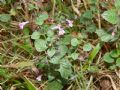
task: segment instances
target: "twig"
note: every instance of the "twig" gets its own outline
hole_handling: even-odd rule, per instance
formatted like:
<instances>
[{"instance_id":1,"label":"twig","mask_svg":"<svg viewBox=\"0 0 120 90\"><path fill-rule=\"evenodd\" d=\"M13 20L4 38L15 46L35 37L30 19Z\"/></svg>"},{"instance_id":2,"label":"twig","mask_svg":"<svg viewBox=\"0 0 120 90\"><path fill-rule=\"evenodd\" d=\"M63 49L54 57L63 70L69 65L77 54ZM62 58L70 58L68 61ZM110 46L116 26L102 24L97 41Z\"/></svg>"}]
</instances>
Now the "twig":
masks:
<instances>
[{"instance_id":1,"label":"twig","mask_svg":"<svg viewBox=\"0 0 120 90\"><path fill-rule=\"evenodd\" d=\"M45 86L48 82L48 81L44 82L38 89L39 89Z\"/></svg>"},{"instance_id":2,"label":"twig","mask_svg":"<svg viewBox=\"0 0 120 90\"><path fill-rule=\"evenodd\" d=\"M25 14L27 15L25 15L27 19L29 19L28 10L28 6L26 0L22 0L25 7Z\"/></svg>"},{"instance_id":3,"label":"twig","mask_svg":"<svg viewBox=\"0 0 120 90\"><path fill-rule=\"evenodd\" d=\"M53 6L52 10L52 14L54 17L55 10L56 0L52 0Z\"/></svg>"},{"instance_id":4,"label":"twig","mask_svg":"<svg viewBox=\"0 0 120 90\"><path fill-rule=\"evenodd\" d=\"M101 28L101 24L100 11L99 4L99 0L97 0L97 4L98 12L98 26L100 30Z\"/></svg>"},{"instance_id":5,"label":"twig","mask_svg":"<svg viewBox=\"0 0 120 90\"><path fill-rule=\"evenodd\" d=\"M81 3L81 0L77 0L77 7L78 9Z\"/></svg>"},{"instance_id":6,"label":"twig","mask_svg":"<svg viewBox=\"0 0 120 90\"><path fill-rule=\"evenodd\" d=\"M71 90L71 89L73 86L73 84L72 84L65 90Z\"/></svg>"},{"instance_id":7,"label":"twig","mask_svg":"<svg viewBox=\"0 0 120 90\"><path fill-rule=\"evenodd\" d=\"M117 72L116 68L115 71L116 74L119 78L120 80L120 72Z\"/></svg>"},{"instance_id":8,"label":"twig","mask_svg":"<svg viewBox=\"0 0 120 90\"><path fill-rule=\"evenodd\" d=\"M109 78L112 84L113 89L116 90L117 90L116 86L113 80L110 75L104 75L107 76Z\"/></svg>"},{"instance_id":9,"label":"twig","mask_svg":"<svg viewBox=\"0 0 120 90\"><path fill-rule=\"evenodd\" d=\"M28 38L32 35L27 35L29 36L19 37L8 40L0 42L1 43L3 44L4 43L10 42L16 40Z\"/></svg>"},{"instance_id":10,"label":"twig","mask_svg":"<svg viewBox=\"0 0 120 90\"><path fill-rule=\"evenodd\" d=\"M87 8L87 2L84 0L83 1L83 3L86 10L87 10L88 6Z\"/></svg>"},{"instance_id":11,"label":"twig","mask_svg":"<svg viewBox=\"0 0 120 90\"><path fill-rule=\"evenodd\" d=\"M89 90L91 82L93 81L93 76L91 74L89 82L86 88L86 90Z\"/></svg>"},{"instance_id":12,"label":"twig","mask_svg":"<svg viewBox=\"0 0 120 90\"><path fill-rule=\"evenodd\" d=\"M72 0L71 1L71 3L73 11L79 16L81 16L81 14L79 10L77 10L79 9L75 7Z\"/></svg>"}]
</instances>

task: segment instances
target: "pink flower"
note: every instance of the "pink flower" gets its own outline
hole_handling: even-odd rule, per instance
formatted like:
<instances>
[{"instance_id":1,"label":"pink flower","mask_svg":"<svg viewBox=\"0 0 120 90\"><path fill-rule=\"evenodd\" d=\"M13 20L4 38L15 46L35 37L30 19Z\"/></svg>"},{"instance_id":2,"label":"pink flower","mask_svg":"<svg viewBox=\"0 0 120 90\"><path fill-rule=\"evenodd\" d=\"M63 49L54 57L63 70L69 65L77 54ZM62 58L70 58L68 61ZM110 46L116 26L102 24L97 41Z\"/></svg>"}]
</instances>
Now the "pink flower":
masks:
<instances>
[{"instance_id":1,"label":"pink flower","mask_svg":"<svg viewBox=\"0 0 120 90\"><path fill-rule=\"evenodd\" d=\"M115 32L113 30L112 35L113 36L115 36Z\"/></svg>"},{"instance_id":2,"label":"pink flower","mask_svg":"<svg viewBox=\"0 0 120 90\"><path fill-rule=\"evenodd\" d=\"M30 22L28 21L20 23L19 24L19 28L22 29L23 29L26 24Z\"/></svg>"},{"instance_id":3,"label":"pink flower","mask_svg":"<svg viewBox=\"0 0 120 90\"><path fill-rule=\"evenodd\" d=\"M41 81L42 75L39 75L36 79L37 81Z\"/></svg>"},{"instance_id":4,"label":"pink flower","mask_svg":"<svg viewBox=\"0 0 120 90\"><path fill-rule=\"evenodd\" d=\"M53 29L59 29L57 30L61 29L61 25L59 24L51 29L55 30Z\"/></svg>"},{"instance_id":5,"label":"pink flower","mask_svg":"<svg viewBox=\"0 0 120 90\"><path fill-rule=\"evenodd\" d=\"M58 35L64 35L65 31L64 30L61 26L60 24L59 24L51 29L55 30L53 29L58 29L59 31Z\"/></svg>"},{"instance_id":6,"label":"pink flower","mask_svg":"<svg viewBox=\"0 0 120 90\"><path fill-rule=\"evenodd\" d=\"M64 35L65 32L63 28L62 27L59 31L58 35Z\"/></svg>"},{"instance_id":7,"label":"pink flower","mask_svg":"<svg viewBox=\"0 0 120 90\"><path fill-rule=\"evenodd\" d=\"M67 22L69 27L73 27L73 21L66 19Z\"/></svg>"}]
</instances>

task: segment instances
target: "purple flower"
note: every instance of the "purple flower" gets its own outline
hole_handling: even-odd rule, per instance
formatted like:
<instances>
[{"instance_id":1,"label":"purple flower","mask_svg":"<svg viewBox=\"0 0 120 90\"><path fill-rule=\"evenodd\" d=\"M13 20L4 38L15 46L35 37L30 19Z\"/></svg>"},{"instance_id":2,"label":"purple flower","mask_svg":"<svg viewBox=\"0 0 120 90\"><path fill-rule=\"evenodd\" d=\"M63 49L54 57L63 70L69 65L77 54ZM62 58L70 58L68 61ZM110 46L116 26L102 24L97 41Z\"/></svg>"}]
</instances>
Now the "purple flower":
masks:
<instances>
[{"instance_id":1,"label":"purple flower","mask_svg":"<svg viewBox=\"0 0 120 90\"><path fill-rule=\"evenodd\" d=\"M65 31L64 30L61 26L60 24L59 24L51 29L55 30L53 29L58 29L59 31L58 35L64 35Z\"/></svg>"},{"instance_id":2,"label":"purple flower","mask_svg":"<svg viewBox=\"0 0 120 90\"><path fill-rule=\"evenodd\" d=\"M19 24L19 28L22 29L23 29L26 24L30 22L28 21L20 23Z\"/></svg>"},{"instance_id":3,"label":"purple flower","mask_svg":"<svg viewBox=\"0 0 120 90\"><path fill-rule=\"evenodd\" d=\"M73 21L66 19L67 22L69 27L73 27Z\"/></svg>"}]
</instances>

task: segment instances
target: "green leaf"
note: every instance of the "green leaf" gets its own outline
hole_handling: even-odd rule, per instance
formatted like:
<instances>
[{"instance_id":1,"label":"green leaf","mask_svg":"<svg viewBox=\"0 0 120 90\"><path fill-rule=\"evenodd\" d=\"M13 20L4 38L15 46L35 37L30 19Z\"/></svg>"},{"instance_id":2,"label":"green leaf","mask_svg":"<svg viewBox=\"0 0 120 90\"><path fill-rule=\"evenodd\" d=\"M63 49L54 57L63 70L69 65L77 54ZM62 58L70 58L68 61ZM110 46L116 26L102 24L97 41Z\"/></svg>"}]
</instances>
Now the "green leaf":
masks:
<instances>
[{"instance_id":1,"label":"green leaf","mask_svg":"<svg viewBox=\"0 0 120 90\"><path fill-rule=\"evenodd\" d=\"M96 32L99 37L101 37L107 33L102 29L97 29Z\"/></svg>"},{"instance_id":2,"label":"green leaf","mask_svg":"<svg viewBox=\"0 0 120 90\"><path fill-rule=\"evenodd\" d=\"M93 61L93 60L96 56L101 48L100 43L98 43L94 49L93 49L88 58L89 63L90 65Z\"/></svg>"},{"instance_id":3,"label":"green leaf","mask_svg":"<svg viewBox=\"0 0 120 90\"><path fill-rule=\"evenodd\" d=\"M55 54L56 50L54 49L48 49L47 52L48 56L51 57Z\"/></svg>"},{"instance_id":4,"label":"green leaf","mask_svg":"<svg viewBox=\"0 0 120 90\"><path fill-rule=\"evenodd\" d=\"M26 27L23 29L24 36L25 34L26 36L29 35L30 31L30 29Z\"/></svg>"},{"instance_id":5,"label":"green leaf","mask_svg":"<svg viewBox=\"0 0 120 90\"><path fill-rule=\"evenodd\" d=\"M47 36L50 37L51 37L55 34L54 33L52 30L48 30L47 32Z\"/></svg>"},{"instance_id":6,"label":"green leaf","mask_svg":"<svg viewBox=\"0 0 120 90\"><path fill-rule=\"evenodd\" d=\"M83 17L87 19L92 19L93 17L92 11L88 10L84 12Z\"/></svg>"},{"instance_id":7,"label":"green leaf","mask_svg":"<svg viewBox=\"0 0 120 90\"><path fill-rule=\"evenodd\" d=\"M111 57L115 58L119 57L120 53L120 51L118 50L112 50L110 53Z\"/></svg>"},{"instance_id":8,"label":"green leaf","mask_svg":"<svg viewBox=\"0 0 120 90\"><path fill-rule=\"evenodd\" d=\"M61 60L59 55L55 56L50 60L50 63L55 64L60 64Z\"/></svg>"},{"instance_id":9,"label":"green leaf","mask_svg":"<svg viewBox=\"0 0 120 90\"><path fill-rule=\"evenodd\" d=\"M103 60L108 63L113 63L114 61L114 59L109 55L111 54L107 52L103 57Z\"/></svg>"},{"instance_id":10,"label":"green leaf","mask_svg":"<svg viewBox=\"0 0 120 90\"><path fill-rule=\"evenodd\" d=\"M55 40L55 37L48 37L45 39L49 42L53 42L51 41ZM51 45L51 44L52 43L48 44Z\"/></svg>"},{"instance_id":11,"label":"green leaf","mask_svg":"<svg viewBox=\"0 0 120 90\"><path fill-rule=\"evenodd\" d=\"M112 39L112 36L108 34L106 34L101 37L101 41L108 42Z\"/></svg>"},{"instance_id":12,"label":"green leaf","mask_svg":"<svg viewBox=\"0 0 120 90\"><path fill-rule=\"evenodd\" d=\"M49 19L48 18L48 14L46 13L42 13L44 14L40 14L38 17L43 20Z\"/></svg>"},{"instance_id":13,"label":"green leaf","mask_svg":"<svg viewBox=\"0 0 120 90\"><path fill-rule=\"evenodd\" d=\"M34 39L39 39L40 37L40 32L36 31L32 33L31 38Z\"/></svg>"},{"instance_id":14,"label":"green leaf","mask_svg":"<svg viewBox=\"0 0 120 90\"><path fill-rule=\"evenodd\" d=\"M60 45L59 48L60 55L61 57L65 55L67 53L68 49L69 48L65 45Z\"/></svg>"},{"instance_id":15,"label":"green leaf","mask_svg":"<svg viewBox=\"0 0 120 90\"><path fill-rule=\"evenodd\" d=\"M96 28L97 27L93 24L90 25L86 27L87 32L93 33L94 31L95 33Z\"/></svg>"},{"instance_id":16,"label":"green leaf","mask_svg":"<svg viewBox=\"0 0 120 90\"><path fill-rule=\"evenodd\" d=\"M94 72L99 72L99 70L98 66L90 66L88 69L89 72L96 73Z\"/></svg>"},{"instance_id":17,"label":"green leaf","mask_svg":"<svg viewBox=\"0 0 120 90\"><path fill-rule=\"evenodd\" d=\"M30 29L27 27L26 27L22 30L24 35L25 36L29 36L30 34ZM26 38L25 40L25 44L27 44L25 48L28 46L30 49L30 46L32 47L31 43L30 45L31 40L30 38ZM33 53L33 50L32 51Z\"/></svg>"},{"instance_id":18,"label":"green leaf","mask_svg":"<svg viewBox=\"0 0 120 90\"><path fill-rule=\"evenodd\" d=\"M10 21L11 17L9 14L0 14L0 21L5 22L6 22Z\"/></svg>"},{"instance_id":19,"label":"green leaf","mask_svg":"<svg viewBox=\"0 0 120 90\"><path fill-rule=\"evenodd\" d=\"M93 48L92 47L90 43L86 43L83 47L83 51L89 51Z\"/></svg>"},{"instance_id":20,"label":"green leaf","mask_svg":"<svg viewBox=\"0 0 120 90\"><path fill-rule=\"evenodd\" d=\"M49 61L48 60L46 56L42 57L42 55L39 59L39 61L40 62L36 63L38 68L43 68L47 66L47 64L45 64Z\"/></svg>"},{"instance_id":21,"label":"green leaf","mask_svg":"<svg viewBox=\"0 0 120 90\"><path fill-rule=\"evenodd\" d=\"M116 69L116 65L115 64L109 67L110 70L115 70Z\"/></svg>"},{"instance_id":22,"label":"green leaf","mask_svg":"<svg viewBox=\"0 0 120 90\"><path fill-rule=\"evenodd\" d=\"M48 74L48 81L52 81L56 79L55 78L53 75Z\"/></svg>"},{"instance_id":23,"label":"green leaf","mask_svg":"<svg viewBox=\"0 0 120 90\"><path fill-rule=\"evenodd\" d=\"M53 82L49 82L47 86L48 87L44 89L46 90L62 90L63 87L61 83L57 81L51 81Z\"/></svg>"},{"instance_id":24,"label":"green leaf","mask_svg":"<svg viewBox=\"0 0 120 90\"><path fill-rule=\"evenodd\" d=\"M79 43L78 39L77 38L73 38L71 41L71 45L73 46L77 46Z\"/></svg>"},{"instance_id":25,"label":"green leaf","mask_svg":"<svg viewBox=\"0 0 120 90\"><path fill-rule=\"evenodd\" d=\"M65 38L61 38L60 43L64 45L67 45L71 43L71 36L70 35L66 35L66 36L63 37Z\"/></svg>"},{"instance_id":26,"label":"green leaf","mask_svg":"<svg viewBox=\"0 0 120 90\"><path fill-rule=\"evenodd\" d=\"M12 41L13 45L20 47L18 48L21 48L26 51L30 53L31 55L33 53L33 49L31 45L29 44L24 44L22 45L17 42L13 42Z\"/></svg>"},{"instance_id":27,"label":"green leaf","mask_svg":"<svg viewBox=\"0 0 120 90\"><path fill-rule=\"evenodd\" d=\"M35 24L42 25L46 19L48 19L48 14L44 13L42 14L41 14L37 17L35 22L37 23Z\"/></svg>"},{"instance_id":28,"label":"green leaf","mask_svg":"<svg viewBox=\"0 0 120 90\"><path fill-rule=\"evenodd\" d=\"M62 60L64 61L60 63L60 66L59 70L58 70L63 78L68 79L68 77L70 77L72 73L71 65L69 61L67 60Z\"/></svg>"},{"instance_id":29,"label":"green leaf","mask_svg":"<svg viewBox=\"0 0 120 90\"><path fill-rule=\"evenodd\" d=\"M15 9L13 7L10 11L10 15L11 15L15 16L17 13Z\"/></svg>"},{"instance_id":30,"label":"green leaf","mask_svg":"<svg viewBox=\"0 0 120 90\"><path fill-rule=\"evenodd\" d=\"M110 34L109 34L102 29L97 29L96 32L99 37L100 37L101 41L106 42L108 42L115 41L117 38L113 36Z\"/></svg>"},{"instance_id":31,"label":"green leaf","mask_svg":"<svg viewBox=\"0 0 120 90\"><path fill-rule=\"evenodd\" d=\"M9 77L7 76L8 74L7 70L2 68L0 68L0 77L3 78L1 77L5 78ZM1 81L0 80L0 82L1 82Z\"/></svg>"},{"instance_id":32,"label":"green leaf","mask_svg":"<svg viewBox=\"0 0 120 90\"><path fill-rule=\"evenodd\" d=\"M32 54L33 52L33 47L29 44L24 44L20 46L20 43L19 45L18 43L19 47Z\"/></svg>"},{"instance_id":33,"label":"green leaf","mask_svg":"<svg viewBox=\"0 0 120 90\"><path fill-rule=\"evenodd\" d=\"M26 84L27 84L28 90L38 90L34 85L28 78L24 76L24 78L23 78Z\"/></svg>"},{"instance_id":34,"label":"green leaf","mask_svg":"<svg viewBox=\"0 0 120 90\"><path fill-rule=\"evenodd\" d=\"M112 24L117 24L118 20L118 18L117 14L115 10L107 10L109 11L105 11L102 15L103 18L107 21Z\"/></svg>"},{"instance_id":35,"label":"green leaf","mask_svg":"<svg viewBox=\"0 0 120 90\"><path fill-rule=\"evenodd\" d=\"M116 61L116 66L120 67L120 59L119 57Z\"/></svg>"},{"instance_id":36,"label":"green leaf","mask_svg":"<svg viewBox=\"0 0 120 90\"><path fill-rule=\"evenodd\" d=\"M41 25L44 23L44 20L42 20L38 18L37 18L35 22L36 24Z\"/></svg>"},{"instance_id":37,"label":"green leaf","mask_svg":"<svg viewBox=\"0 0 120 90\"><path fill-rule=\"evenodd\" d=\"M36 5L32 4L29 3L28 5L28 9L31 10L38 9L38 7Z\"/></svg>"},{"instance_id":38,"label":"green leaf","mask_svg":"<svg viewBox=\"0 0 120 90\"><path fill-rule=\"evenodd\" d=\"M35 43L35 47L38 52L41 52L46 50L47 48L46 44L47 44L45 40L41 39L36 39L34 45Z\"/></svg>"},{"instance_id":39,"label":"green leaf","mask_svg":"<svg viewBox=\"0 0 120 90\"><path fill-rule=\"evenodd\" d=\"M72 73L72 69L70 68L66 68L61 65L60 64L60 68L59 71L62 77L63 78L68 79L68 76L69 78Z\"/></svg>"},{"instance_id":40,"label":"green leaf","mask_svg":"<svg viewBox=\"0 0 120 90\"><path fill-rule=\"evenodd\" d=\"M115 0L115 7L118 9L120 9L120 0Z\"/></svg>"},{"instance_id":41,"label":"green leaf","mask_svg":"<svg viewBox=\"0 0 120 90\"><path fill-rule=\"evenodd\" d=\"M79 54L77 53L72 53L71 56L73 60L79 59L78 58Z\"/></svg>"}]
</instances>

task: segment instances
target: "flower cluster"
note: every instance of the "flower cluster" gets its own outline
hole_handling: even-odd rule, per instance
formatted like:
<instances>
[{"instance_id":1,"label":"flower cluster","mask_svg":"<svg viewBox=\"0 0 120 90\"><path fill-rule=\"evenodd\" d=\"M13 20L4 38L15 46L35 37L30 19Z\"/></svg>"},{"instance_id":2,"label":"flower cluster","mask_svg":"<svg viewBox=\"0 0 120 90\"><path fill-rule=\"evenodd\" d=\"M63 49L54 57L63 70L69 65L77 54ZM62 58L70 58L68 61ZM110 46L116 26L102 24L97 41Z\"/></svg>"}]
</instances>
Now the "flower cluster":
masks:
<instances>
[{"instance_id":1,"label":"flower cluster","mask_svg":"<svg viewBox=\"0 0 120 90\"><path fill-rule=\"evenodd\" d=\"M58 35L64 35L65 31L64 30L61 26L60 24L59 24L51 29L55 30L53 29L58 29L59 31Z\"/></svg>"},{"instance_id":2,"label":"flower cluster","mask_svg":"<svg viewBox=\"0 0 120 90\"><path fill-rule=\"evenodd\" d=\"M63 27L59 24L52 28L54 31L55 29L59 30L58 35L60 36L65 34L65 31ZM23 29L25 25L29 23L29 21L27 21L19 23L19 28L22 29ZM67 25L69 27L73 27L73 21L72 21L68 19L66 19Z\"/></svg>"},{"instance_id":3,"label":"flower cluster","mask_svg":"<svg viewBox=\"0 0 120 90\"><path fill-rule=\"evenodd\" d=\"M58 35L60 36L65 34L65 32L64 28L61 28L63 27L59 24L52 28L53 30L58 29L59 30ZM73 27L73 21L66 19L68 26L69 27Z\"/></svg>"}]
</instances>

